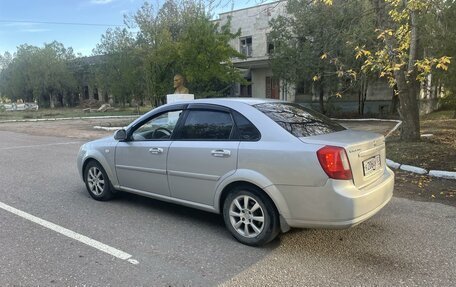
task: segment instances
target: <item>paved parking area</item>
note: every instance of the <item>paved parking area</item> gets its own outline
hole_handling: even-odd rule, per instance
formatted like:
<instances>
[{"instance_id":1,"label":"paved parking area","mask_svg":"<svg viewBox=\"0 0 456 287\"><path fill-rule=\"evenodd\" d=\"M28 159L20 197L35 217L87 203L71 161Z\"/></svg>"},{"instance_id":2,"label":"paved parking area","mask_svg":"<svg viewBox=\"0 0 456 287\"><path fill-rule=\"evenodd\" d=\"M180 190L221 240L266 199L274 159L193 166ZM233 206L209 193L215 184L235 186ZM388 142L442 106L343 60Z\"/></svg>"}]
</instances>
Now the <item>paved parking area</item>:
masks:
<instances>
[{"instance_id":1,"label":"paved parking area","mask_svg":"<svg viewBox=\"0 0 456 287\"><path fill-rule=\"evenodd\" d=\"M236 243L225 230L222 219L216 215L131 195L125 195L110 202L97 202L90 198L76 170L75 157L81 143L64 138L32 136L0 131L1 144L0 153L0 179L1 185L0 202L131 254L140 264L134 265L38 225L0 208L0 220L2 227L0 234L1 250L0 286L11 285L48 285L54 282L58 285L137 286L213 285L228 279L260 259L273 248L253 249Z\"/></svg>"},{"instance_id":2,"label":"paved parking area","mask_svg":"<svg viewBox=\"0 0 456 287\"><path fill-rule=\"evenodd\" d=\"M135 265L0 208L0 286L63 286L212 286L216 285L233 286L384 285L430 285L451 286L456 280L456 245L456 208L445 205L394 198L388 206L367 222L347 230L293 230L263 248L252 248L237 243L225 229L221 218L216 215L154 200L125 194L110 202L98 202L91 199L77 173L75 159L81 140L63 137L37 136L0 131L0 202L129 254L139 263Z\"/></svg>"}]
</instances>

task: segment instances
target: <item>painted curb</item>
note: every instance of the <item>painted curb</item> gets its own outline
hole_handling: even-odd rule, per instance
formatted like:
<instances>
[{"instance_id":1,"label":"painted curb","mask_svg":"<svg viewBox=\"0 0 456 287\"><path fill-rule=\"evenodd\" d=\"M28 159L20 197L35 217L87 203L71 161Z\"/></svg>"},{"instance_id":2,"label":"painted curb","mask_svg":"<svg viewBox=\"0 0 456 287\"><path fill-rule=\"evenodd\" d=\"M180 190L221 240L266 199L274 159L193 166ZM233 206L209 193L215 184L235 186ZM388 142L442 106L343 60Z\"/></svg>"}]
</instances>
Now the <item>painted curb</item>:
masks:
<instances>
[{"instance_id":1,"label":"painted curb","mask_svg":"<svg viewBox=\"0 0 456 287\"><path fill-rule=\"evenodd\" d=\"M388 166L393 169L399 169L401 165L402 164L400 164L388 159L386 159L386 162L387 166Z\"/></svg>"},{"instance_id":2,"label":"painted curb","mask_svg":"<svg viewBox=\"0 0 456 287\"><path fill-rule=\"evenodd\" d=\"M419 167L408 165L402 164L400 167L400 169L406 171L419 174L427 174L428 172L427 170Z\"/></svg>"},{"instance_id":3,"label":"painted curb","mask_svg":"<svg viewBox=\"0 0 456 287\"><path fill-rule=\"evenodd\" d=\"M431 170L427 171L427 170L422 168L409 165L404 165L393 161L388 159L386 159L386 163L388 167L395 170L400 169L409 172L421 174L425 174L432 177L443 178L445 179L456 180L456 172L448 171L435 170Z\"/></svg>"},{"instance_id":4,"label":"painted curb","mask_svg":"<svg viewBox=\"0 0 456 287\"><path fill-rule=\"evenodd\" d=\"M111 127L97 126L93 126L94 129L96 129L108 131L115 131L123 128L125 127Z\"/></svg>"},{"instance_id":5,"label":"painted curb","mask_svg":"<svg viewBox=\"0 0 456 287\"><path fill-rule=\"evenodd\" d=\"M437 170L430 170L429 172L429 176L437 177L442 178L448 179L452 179L456 180L456 172L445 171Z\"/></svg>"}]
</instances>

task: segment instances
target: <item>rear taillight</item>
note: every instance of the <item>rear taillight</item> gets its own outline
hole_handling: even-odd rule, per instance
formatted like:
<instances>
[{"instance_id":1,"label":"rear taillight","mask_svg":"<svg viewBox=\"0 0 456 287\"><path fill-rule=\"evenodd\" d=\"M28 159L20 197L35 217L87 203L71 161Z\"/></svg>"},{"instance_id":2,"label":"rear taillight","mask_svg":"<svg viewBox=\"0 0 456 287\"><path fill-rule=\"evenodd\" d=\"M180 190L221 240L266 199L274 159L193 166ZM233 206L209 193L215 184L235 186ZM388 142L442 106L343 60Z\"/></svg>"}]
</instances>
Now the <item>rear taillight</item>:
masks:
<instances>
[{"instance_id":1,"label":"rear taillight","mask_svg":"<svg viewBox=\"0 0 456 287\"><path fill-rule=\"evenodd\" d=\"M328 176L333 179L348 180L352 179L352 174L349 162L345 151L343 148L334 146L325 146L317 151L318 159L323 169Z\"/></svg>"}]
</instances>

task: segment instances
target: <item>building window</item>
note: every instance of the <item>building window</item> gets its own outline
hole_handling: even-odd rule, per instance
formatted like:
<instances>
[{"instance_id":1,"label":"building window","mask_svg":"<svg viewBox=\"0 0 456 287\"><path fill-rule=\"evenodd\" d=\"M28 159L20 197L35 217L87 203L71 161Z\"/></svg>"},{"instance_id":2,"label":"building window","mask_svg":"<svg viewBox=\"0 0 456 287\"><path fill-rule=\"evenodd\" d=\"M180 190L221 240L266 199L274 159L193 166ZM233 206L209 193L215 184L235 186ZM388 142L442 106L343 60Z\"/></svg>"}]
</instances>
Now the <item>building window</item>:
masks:
<instances>
[{"instance_id":1,"label":"building window","mask_svg":"<svg viewBox=\"0 0 456 287\"><path fill-rule=\"evenodd\" d=\"M267 44L267 54L269 55L273 53L274 51L274 43L271 38L270 35L271 34L266 34Z\"/></svg>"},{"instance_id":2,"label":"building window","mask_svg":"<svg viewBox=\"0 0 456 287\"><path fill-rule=\"evenodd\" d=\"M299 80L296 85L296 94L298 95L302 95L311 94L312 92L311 90L312 86L312 82L305 80Z\"/></svg>"},{"instance_id":3,"label":"building window","mask_svg":"<svg viewBox=\"0 0 456 287\"><path fill-rule=\"evenodd\" d=\"M252 57L252 37L250 36L246 37L244 37L240 38L240 53L244 54L247 57Z\"/></svg>"},{"instance_id":4,"label":"building window","mask_svg":"<svg viewBox=\"0 0 456 287\"><path fill-rule=\"evenodd\" d=\"M240 85L240 97L252 97L252 86L250 83L245 85Z\"/></svg>"}]
</instances>

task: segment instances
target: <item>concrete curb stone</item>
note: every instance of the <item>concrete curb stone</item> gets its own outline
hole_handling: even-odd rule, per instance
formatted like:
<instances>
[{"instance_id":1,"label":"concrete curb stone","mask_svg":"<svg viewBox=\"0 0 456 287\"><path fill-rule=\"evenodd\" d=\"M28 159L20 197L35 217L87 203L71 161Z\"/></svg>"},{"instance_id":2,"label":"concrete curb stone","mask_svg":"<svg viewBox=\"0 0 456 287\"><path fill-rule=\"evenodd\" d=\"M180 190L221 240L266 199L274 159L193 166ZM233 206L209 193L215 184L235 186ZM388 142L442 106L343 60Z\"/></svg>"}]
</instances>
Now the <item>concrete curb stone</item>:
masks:
<instances>
[{"instance_id":1,"label":"concrete curb stone","mask_svg":"<svg viewBox=\"0 0 456 287\"><path fill-rule=\"evenodd\" d=\"M111 127L97 126L93 126L94 129L96 129L108 131L115 131L123 128L125 127Z\"/></svg>"},{"instance_id":2,"label":"concrete curb stone","mask_svg":"<svg viewBox=\"0 0 456 287\"><path fill-rule=\"evenodd\" d=\"M408 165L402 164L400 167L400 169L406 171L419 174L427 174L428 172L427 170L419 167Z\"/></svg>"},{"instance_id":3,"label":"concrete curb stone","mask_svg":"<svg viewBox=\"0 0 456 287\"><path fill-rule=\"evenodd\" d=\"M437 170L430 170L429 172L429 176L437 177L441 178L450 179L455 179L456 181L456 172L445 171Z\"/></svg>"}]
</instances>

